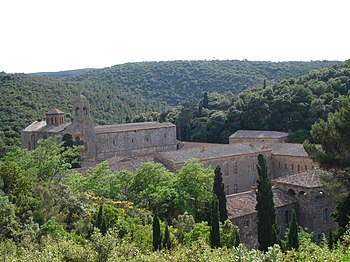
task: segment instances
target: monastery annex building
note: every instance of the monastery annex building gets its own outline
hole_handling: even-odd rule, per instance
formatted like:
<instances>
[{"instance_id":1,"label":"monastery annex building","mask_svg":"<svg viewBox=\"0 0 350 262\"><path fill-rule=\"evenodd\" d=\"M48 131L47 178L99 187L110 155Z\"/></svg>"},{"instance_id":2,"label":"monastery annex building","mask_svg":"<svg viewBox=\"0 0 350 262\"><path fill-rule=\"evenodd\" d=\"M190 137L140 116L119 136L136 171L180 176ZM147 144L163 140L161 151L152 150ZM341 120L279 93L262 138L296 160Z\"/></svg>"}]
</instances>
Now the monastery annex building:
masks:
<instances>
[{"instance_id":1,"label":"monastery annex building","mask_svg":"<svg viewBox=\"0 0 350 262\"><path fill-rule=\"evenodd\" d=\"M257 247L256 213L255 208L256 202L255 193L258 174L256 166L258 155L263 154L268 161L269 175L273 182L274 197L278 224L283 235L290 222L292 210L296 210L299 225L308 229L314 233L314 240L319 242L322 238L322 234L328 235L330 230L335 229L335 224L330 215L335 207L327 193L323 191L320 181L318 165L310 159L304 149L302 144L289 143L288 133L273 131L247 130L240 130L229 137L229 144L216 144L183 142L176 140L176 125L169 123L149 122L95 126L90 115L90 105L85 96L79 94L74 103L72 113L73 118L72 122L65 122L64 113L57 109L53 109L46 113L46 119L42 121L36 121L21 131L22 147L31 150L37 146L38 140L57 135L70 135L76 145L84 145L82 156L84 161L96 163L101 161L114 159L113 170L126 167L138 158L146 157L147 161L153 161L161 163L168 169L175 172L191 159L197 159L205 166L215 168L220 164L227 197L227 206L230 220L240 227L241 241L250 247Z\"/></svg>"}]
</instances>

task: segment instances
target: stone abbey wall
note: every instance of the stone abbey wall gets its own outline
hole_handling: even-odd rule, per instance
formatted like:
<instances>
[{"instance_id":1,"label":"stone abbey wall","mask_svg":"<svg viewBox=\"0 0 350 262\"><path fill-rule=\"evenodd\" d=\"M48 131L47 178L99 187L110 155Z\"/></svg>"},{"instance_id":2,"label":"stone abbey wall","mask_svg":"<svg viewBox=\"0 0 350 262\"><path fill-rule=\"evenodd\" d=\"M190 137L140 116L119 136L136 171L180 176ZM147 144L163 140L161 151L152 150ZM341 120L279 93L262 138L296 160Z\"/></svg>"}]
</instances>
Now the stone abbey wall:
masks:
<instances>
[{"instance_id":1,"label":"stone abbey wall","mask_svg":"<svg viewBox=\"0 0 350 262\"><path fill-rule=\"evenodd\" d=\"M132 157L134 156L151 154L164 151L176 150L177 145L176 134L176 127L172 124L171 126L139 130L133 130L120 132L102 133L96 133L96 144L97 160L105 159L117 156Z\"/></svg>"}]
</instances>

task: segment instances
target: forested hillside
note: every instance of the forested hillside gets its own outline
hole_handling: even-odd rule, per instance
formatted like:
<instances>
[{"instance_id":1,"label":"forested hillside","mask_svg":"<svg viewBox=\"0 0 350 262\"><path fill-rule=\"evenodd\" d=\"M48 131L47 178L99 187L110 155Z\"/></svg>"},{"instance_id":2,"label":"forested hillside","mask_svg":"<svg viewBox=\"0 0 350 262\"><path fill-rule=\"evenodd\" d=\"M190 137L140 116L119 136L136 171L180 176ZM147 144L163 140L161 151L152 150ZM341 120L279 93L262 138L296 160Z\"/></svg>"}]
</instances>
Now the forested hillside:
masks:
<instances>
[{"instance_id":1,"label":"forested hillside","mask_svg":"<svg viewBox=\"0 0 350 262\"><path fill-rule=\"evenodd\" d=\"M76 96L81 93L85 95L90 101L92 109L92 115L96 123L100 124L125 122L136 114L143 112L156 111L160 111L166 108L165 105L156 101L148 100L130 92L124 91L111 87L102 84L86 82L82 83L59 80L55 80L47 77L36 76L21 74L12 74L0 73L0 148L2 152L4 146L19 144L20 131L32 122L45 117L45 113L51 109L56 107L65 112L68 122L70 118L72 104Z\"/></svg>"},{"instance_id":2,"label":"forested hillside","mask_svg":"<svg viewBox=\"0 0 350 262\"><path fill-rule=\"evenodd\" d=\"M170 105L177 105L185 102L194 101L202 96L204 91L221 93L228 92L237 93L242 90L256 86L263 86L264 80L268 83L276 82L283 79L300 76L308 73L313 70L317 70L322 68L331 66L338 63L334 61L290 62L263 62L231 60L223 61L178 61L129 63L113 66L108 68L91 70L81 74L73 75L70 79L76 81L84 81L88 80L95 84L105 84L112 87L131 91L140 94L145 97L155 99L166 102ZM63 74L59 72L50 74L48 76L56 77Z\"/></svg>"},{"instance_id":3,"label":"forested hillside","mask_svg":"<svg viewBox=\"0 0 350 262\"><path fill-rule=\"evenodd\" d=\"M273 130L289 132L294 142L303 142L305 138L310 138L311 125L317 120L326 118L329 112L333 112L338 109L342 99L349 94L350 86L350 60L326 69L313 72L298 78L292 78L269 85L264 88L257 88L243 91L238 94L227 93L225 94L211 93L196 103L187 104L161 113L160 121L170 121L177 124L179 139L190 141L217 142L227 142L229 135L240 129L250 129ZM136 117L137 122L146 116Z\"/></svg>"}]
</instances>

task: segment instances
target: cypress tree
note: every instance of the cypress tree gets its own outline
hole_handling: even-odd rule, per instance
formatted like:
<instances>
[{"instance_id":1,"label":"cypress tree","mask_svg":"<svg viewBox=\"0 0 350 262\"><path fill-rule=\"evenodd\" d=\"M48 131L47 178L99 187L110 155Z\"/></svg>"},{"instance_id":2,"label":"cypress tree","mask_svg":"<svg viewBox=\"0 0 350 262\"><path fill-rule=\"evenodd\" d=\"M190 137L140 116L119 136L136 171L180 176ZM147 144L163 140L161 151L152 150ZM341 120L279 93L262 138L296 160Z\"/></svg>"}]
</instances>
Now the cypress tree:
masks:
<instances>
[{"instance_id":1,"label":"cypress tree","mask_svg":"<svg viewBox=\"0 0 350 262\"><path fill-rule=\"evenodd\" d=\"M100 230L101 228L102 223L103 219L103 206L104 205L100 204L99 209L95 222L95 227L99 228Z\"/></svg>"},{"instance_id":2,"label":"cypress tree","mask_svg":"<svg viewBox=\"0 0 350 262\"><path fill-rule=\"evenodd\" d=\"M208 95L206 91L203 96L203 106L204 108L208 108L209 106Z\"/></svg>"},{"instance_id":3,"label":"cypress tree","mask_svg":"<svg viewBox=\"0 0 350 262\"><path fill-rule=\"evenodd\" d=\"M170 233L169 230L167 223L166 225L164 235L163 244L163 248L167 249L171 249Z\"/></svg>"},{"instance_id":4,"label":"cypress tree","mask_svg":"<svg viewBox=\"0 0 350 262\"><path fill-rule=\"evenodd\" d=\"M256 198L257 202L256 207L258 220L257 225L258 236L259 248L262 251L267 251L269 246L273 246L275 243L273 228L274 224L276 224L276 213L274 204L271 180L268 178L266 160L262 154L258 154L258 163L257 168L259 177L257 183L257 189Z\"/></svg>"},{"instance_id":5,"label":"cypress tree","mask_svg":"<svg viewBox=\"0 0 350 262\"><path fill-rule=\"evenodd\" d=\"M156 212L155 212L153 216L153 222L152 226L153 232L153 247L154 251L162 249L161 248L161 235L159 219Z\"/></svg>"},{"instance_id":6,"label":"cypress tree","mask_svg":"<svg viewBox=\"0 0 350 262\"><path fill-rule=\"evenodd\" d=\"M329 233L328 246L331 251L333 248L334 242L333 237L333 233L331 229Z\"/></svg>"},{"instance_id":7,"label":"cypress tree","mask_svg":"<svg viewBox=\"0 0 350 262\"><path fill-rule=\"evenodd\" d=\"M107 225L105 217L103 217L102 220L102 222L100 226L100 231L102 235L105 235L107 231Z\"/></svg>"},{"instance_id":8,"label":"cypress tree","mask_svg":"<svg viewBox=\"0 0 350 262\"><path fill-rule=\"evenodd\" d=\"M220 234L219 219L218 204L218 200L214 197L211 208L211 218L210 237L211 248L219 247L221 246L220 239Z\"/></svg>"},{"instance_id":9,"label":"cypress tree","mask_svg":"<svg viewBox=\"0 0 350 262\"><path fill-rule=\"evenodd\" d=\"M293 210L292 215L292 219L289 228L289 230L287 238L287 246L288 250L294 249L297 251L299 247L298 234L298 225L295 210Z\"/></svg>"},{"instance_id":10,"label":"cypress tree","mask_svg":"<svg viewBox=\"0 0 350 262\"><path fill-rule=\"evenodd\" d=\"M228 218L227 211L227 202L225 193L224 189L224 185L222 181L222 176L221 169L220 165L218 165L215 170L214 182L213 189L213 193L217 196L219 208L220 222L224 223Z\"/></svg>"}]
</instances>

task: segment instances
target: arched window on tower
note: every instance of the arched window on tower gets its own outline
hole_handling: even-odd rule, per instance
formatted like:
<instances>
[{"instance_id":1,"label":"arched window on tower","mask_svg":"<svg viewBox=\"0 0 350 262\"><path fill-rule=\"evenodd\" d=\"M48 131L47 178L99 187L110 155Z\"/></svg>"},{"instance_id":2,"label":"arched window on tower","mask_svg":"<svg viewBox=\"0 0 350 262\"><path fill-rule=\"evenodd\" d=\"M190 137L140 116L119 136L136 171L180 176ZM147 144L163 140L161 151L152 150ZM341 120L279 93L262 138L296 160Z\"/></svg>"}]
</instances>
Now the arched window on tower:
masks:
<instances>
[{"instance_id":1,"label":"arched window on tower","mask_svg":"<svg viewBox=\"0 0 350 262\"><path fill-rule=\"evenodd\" d=\"M87 108L85 107L83 107L83 111L86 116L87 114Z\"/></svg>"},{"instance_id":2,"label":"arched window on tower","mask_svg":"<svg viewBox=\"0 0 350 262\"><path fill-rule=\"evenodd\" d=\"M75 115L78 116L79 112L79 107L76 107L75 111Z\"/></svg>"}]
</instances>

